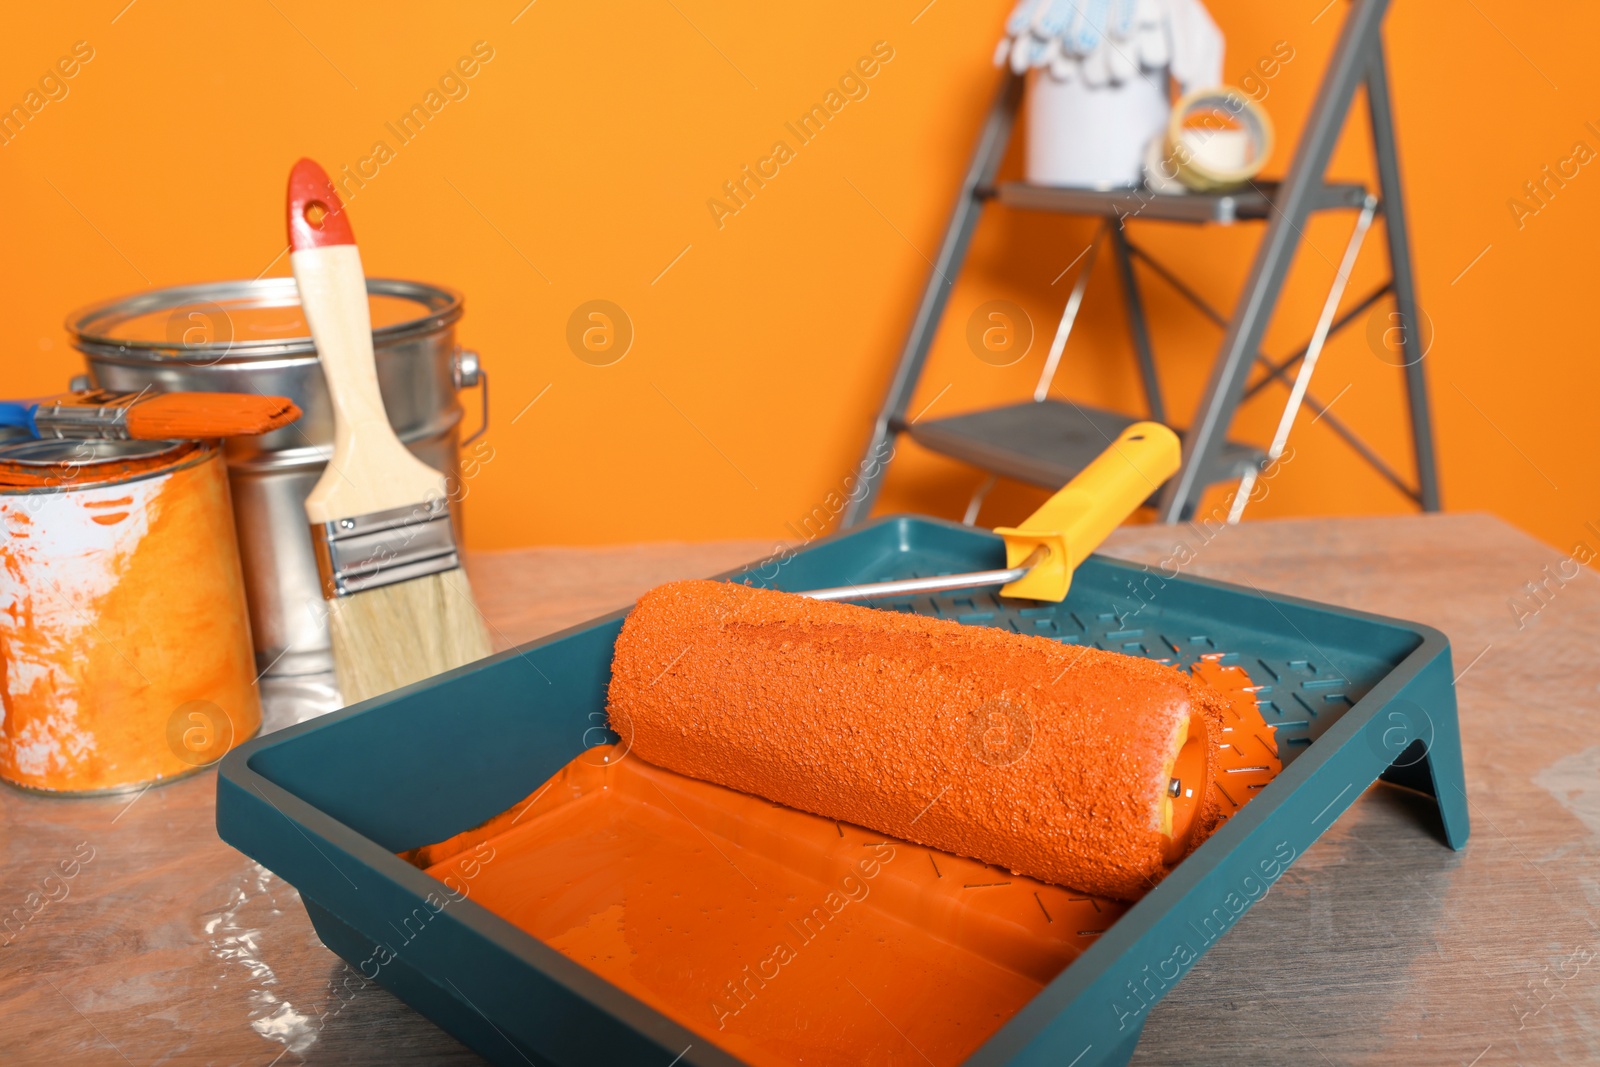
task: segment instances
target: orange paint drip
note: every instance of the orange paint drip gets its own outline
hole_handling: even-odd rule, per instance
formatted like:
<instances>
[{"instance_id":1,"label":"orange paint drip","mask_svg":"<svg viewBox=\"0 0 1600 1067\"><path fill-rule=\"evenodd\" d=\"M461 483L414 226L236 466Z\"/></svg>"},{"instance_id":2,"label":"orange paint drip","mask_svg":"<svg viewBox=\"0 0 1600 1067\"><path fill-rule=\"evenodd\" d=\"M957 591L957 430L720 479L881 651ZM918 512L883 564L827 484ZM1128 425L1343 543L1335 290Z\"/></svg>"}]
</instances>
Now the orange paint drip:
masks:
<instances>
[{"instance_id":1,"label":"orange paint drip","mask_svg":"<svg viewBox=\"0 0 1600 1067\"><path fill-rule=\"evenodd\" d=\"M31 789L68 792L114 790L172 777L208 764L259 729L260 710L224 463L215 447L189 446L139 460L21 468L0 463L0 521L0 647L0 778Z\"/></svg>"},{"instance_id":2,"label":"orange paint drip","mask_svg":"<svg viewBox=\"0 0 1600 1067\"><path fill-rule=\"evenodd\" d=\"M617 746L587 750L521 802L475 829L403 856L443 882L453 896L465 895L723 1050L757 1065L957 1064L965 1059L1112 926L1130 905L1057 886L656 768ZM1249 800L1280 769L1271 732L1257 710L1249 677L1211 657L1193 672L1219 695L1224 742L1218 749L1210 806L1224 819Z\"/></svg>"}]
</instances>

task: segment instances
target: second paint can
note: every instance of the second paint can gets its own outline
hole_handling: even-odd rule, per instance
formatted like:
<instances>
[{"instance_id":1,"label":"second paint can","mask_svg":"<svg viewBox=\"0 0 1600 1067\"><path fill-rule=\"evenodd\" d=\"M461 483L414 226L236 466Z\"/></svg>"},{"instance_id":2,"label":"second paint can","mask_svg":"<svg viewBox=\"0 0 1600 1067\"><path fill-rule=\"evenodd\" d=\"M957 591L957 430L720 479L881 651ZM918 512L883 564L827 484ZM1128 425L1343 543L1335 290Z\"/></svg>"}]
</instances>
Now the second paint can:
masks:
<instances>
[{"instance_id":1,"label":"second paint can","mask_svg":"<svg viewBox=\"0 0 1600 1067\"><path fill-rule=\"evenodd\" d=\"M0 446L0 768L0 779L32 791L75 794L118 792L181 776L211 764L259 729L261 712L225 465L216 445L187 442L42 440Z\"/></svg>"}]
</instances>

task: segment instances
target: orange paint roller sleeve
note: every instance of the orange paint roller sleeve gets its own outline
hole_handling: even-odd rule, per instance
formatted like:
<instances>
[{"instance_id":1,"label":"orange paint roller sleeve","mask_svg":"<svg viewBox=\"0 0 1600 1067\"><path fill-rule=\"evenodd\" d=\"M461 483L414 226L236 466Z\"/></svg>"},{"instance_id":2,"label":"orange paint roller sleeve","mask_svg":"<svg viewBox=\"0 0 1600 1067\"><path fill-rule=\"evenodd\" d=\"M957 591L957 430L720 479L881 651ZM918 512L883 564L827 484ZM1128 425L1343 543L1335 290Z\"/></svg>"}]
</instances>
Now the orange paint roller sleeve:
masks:
<instances>
[{"instance_id":1,"label":"orange paint roller sleeve","mask_svg":"<svg viewBox=\"0 0 1600 1067\"><path fill-rule=\"evenodd\" d=\"M615 647L608 702L612 727L635 756L673 771L1100 896L1136 900L1211 832L1219 816L1208 805L1224 702L1204 683L1153 661L986 628L709 581L666 584L645 595L627 619ZM1169 788L1175 774L1182 780L1177 801Z\"/></svg>"}]
</instances>

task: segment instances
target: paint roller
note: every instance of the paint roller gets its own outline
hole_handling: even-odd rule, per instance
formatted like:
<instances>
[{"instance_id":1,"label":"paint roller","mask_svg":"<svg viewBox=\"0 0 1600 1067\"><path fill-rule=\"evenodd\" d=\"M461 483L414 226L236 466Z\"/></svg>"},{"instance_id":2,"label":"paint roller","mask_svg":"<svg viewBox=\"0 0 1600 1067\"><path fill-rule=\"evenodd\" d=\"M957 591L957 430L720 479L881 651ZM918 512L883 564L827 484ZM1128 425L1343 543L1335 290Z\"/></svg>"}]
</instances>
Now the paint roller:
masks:
<instances>
[{"instance_id":1,"label":"paint roller","mask_svg":"<svg viewBox=\"0 0 1600 1067\"><path fill-rule=\"evenodd\" d=\"M722 582L688 581L659 586L639 600L616 641L609 695L611 727L634 755L673 771L1100 896L1136 900L1205 838L1219 818L1210 795L1224 701L1200 680L1150 660L1000 630ZM1142 422L1130 427L1101 456L1020 527L1000 530L1014 575L1002 593L1044 600L1064 599L1073 570L1111 530L1177 469L1179 441L1166 427Z\"/></svg>"}]
</instances>

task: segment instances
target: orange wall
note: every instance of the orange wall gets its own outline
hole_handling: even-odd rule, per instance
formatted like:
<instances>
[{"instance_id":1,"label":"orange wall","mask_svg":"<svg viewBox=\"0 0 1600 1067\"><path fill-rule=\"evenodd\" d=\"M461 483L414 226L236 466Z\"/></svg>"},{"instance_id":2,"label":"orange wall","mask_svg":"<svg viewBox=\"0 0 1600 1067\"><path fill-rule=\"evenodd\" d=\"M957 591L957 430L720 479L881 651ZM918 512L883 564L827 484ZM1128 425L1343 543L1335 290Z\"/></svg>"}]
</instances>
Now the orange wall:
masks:
<instances>
[{"instance_id":1,"label":"orange wall","mask_svg":"<svg viewBox=\"0 0 1600 1067\"><path fill-rule=\"evenodd\" d=\"M303 0L243 5L112 0L71 11L54 4L11 13L0 47L0 103L18 102L80 40L94 54L0 153L0 194L6 207L4 392L19 396L59 389L80 366L59 325L73 306L145 287L258 275L283 247L282 194L288 166L305 153L336 171L370 157L379 139L393 151L351 207L369 273L437 280L469 294L463 340L481 350L494 378L493 458L469 484L470 539L476 546L782 536L853 471L994 82L989 58L1008 0L731 6L696 0L613 4L512 0L491 5L387 5L371 17ZM1597 376L1590 331L1600 180L1583 170L1520 224L1507 202L1581 141L1600 150L1600 70L1589 58L1600 10L1576 3L1548 13L1493 0L1458 7L1399 0L1387 27L1422 301L1437 331L1429 357L1447 507L1490 510L1566 549L1600 513L1592 445ZM1001 297L1021 303L1046 333L1071 278L1050 284L1086 241L1089 222L992 210L979 233L947 320L959 327L980 302ZM1319 0L1214 0L1235 80L1282 40L1296 51L1265 99L1286 144L1297 132L1343 9ZM1407 505L1325 430L1301 419L1294 460L1253 515L1389 512ZM1356 329L1330 346L1314 386L1344 417L1408 471L1398 378ZM1136 411L1139 399L1109 270L1097 276L1058 382L1067 396ZM715 218L706 201L771 147L877 41L894 50L868 86L736 216ZM941 336L917 402L939 415L1026 396L1042 362L1043 339L1020 365L998 369L973 358L958 327ZM1246 272L1253 229L1200 231L1135 223L1136 236L1224 304ZM1147 292L1167 387L1180 413L1192 407L1218 335L1156 283ZM1305 335L1343 244L1348 216L1315 221L1267 350L1283 351ZM957 515L978 473L905 446L891 474L883 507ZM597 297L625 307L637 335L625 359L603 368L579 361L564 340L571 311ZM386 129L479 42L493 55L409 145ZM1272 390L1244 410L1236 433L1263 442L1283 396ZM1036 494L1008 487L984 511L986 524L1018 517ZM1369 174L1360 122L1334 163L1340 176ZM1381 275L1375 240L1351 285L1356 293Z\"/></svg>"}]
</instances>

